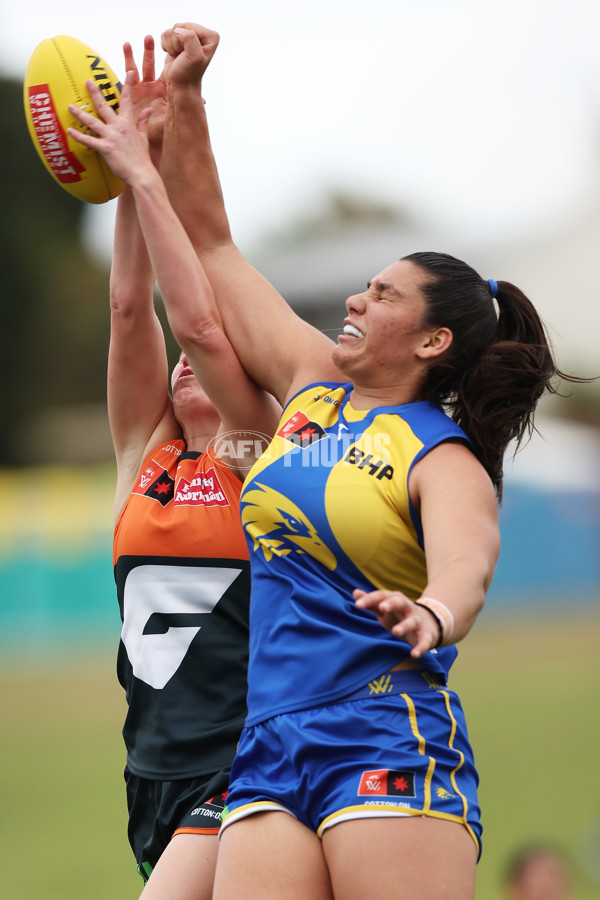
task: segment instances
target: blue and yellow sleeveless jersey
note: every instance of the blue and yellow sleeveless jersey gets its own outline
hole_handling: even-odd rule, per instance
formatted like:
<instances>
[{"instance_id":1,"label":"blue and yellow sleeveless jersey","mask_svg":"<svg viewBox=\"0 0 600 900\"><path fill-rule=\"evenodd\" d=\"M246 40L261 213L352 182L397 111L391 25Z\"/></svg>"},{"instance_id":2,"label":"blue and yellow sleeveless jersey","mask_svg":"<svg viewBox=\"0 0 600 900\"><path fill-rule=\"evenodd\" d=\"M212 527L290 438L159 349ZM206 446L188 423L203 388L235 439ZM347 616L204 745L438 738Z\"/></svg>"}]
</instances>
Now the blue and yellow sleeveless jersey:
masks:
<instances>
[{"instance_id":1,"label":"blue and yellow sleeveless jersey","mask_svg":"<svg viewBox=\"0 0 600 900\"><path fill-rule=\"evenodd\" d=\"M417 600L427 582L421 523L408 495L408 476L413 466L431 449L445 440L468 440L462 430L440 409L427 401L357 412L350 403L352 384L322 383L303 388L286 406L276 436L249 473L241 493L241 518L251 556L250 653L247 726L281 713L326 704L347 695L401 661L410 653L410 646L383 629L372 612L355 608L352 590L394 589ZM427 652L422 661L429 670L446 675L457 654L455 646Z\"/></svg>"}]
</instances>

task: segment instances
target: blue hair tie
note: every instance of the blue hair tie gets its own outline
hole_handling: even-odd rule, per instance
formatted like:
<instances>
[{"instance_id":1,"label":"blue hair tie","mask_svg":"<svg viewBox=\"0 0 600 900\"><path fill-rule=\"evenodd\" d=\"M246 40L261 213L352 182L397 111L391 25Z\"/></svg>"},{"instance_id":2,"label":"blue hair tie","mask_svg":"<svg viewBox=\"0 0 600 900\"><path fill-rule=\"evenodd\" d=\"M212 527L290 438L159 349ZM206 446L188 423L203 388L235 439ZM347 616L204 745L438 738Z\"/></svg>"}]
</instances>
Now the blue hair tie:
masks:
<instances>
[{"instance_id":1,"label":"blue hair tie","mask_svg":"<svg viewBox=\"0 0 600 900\"><path fill-rule=\"evenodd\" d=\"M498 294L498 287L497 282L493 279L489 278L491 279L488 279L488 284L490 285L491 295L493 299L497 298Z\"/></svg>"}]
</instances>

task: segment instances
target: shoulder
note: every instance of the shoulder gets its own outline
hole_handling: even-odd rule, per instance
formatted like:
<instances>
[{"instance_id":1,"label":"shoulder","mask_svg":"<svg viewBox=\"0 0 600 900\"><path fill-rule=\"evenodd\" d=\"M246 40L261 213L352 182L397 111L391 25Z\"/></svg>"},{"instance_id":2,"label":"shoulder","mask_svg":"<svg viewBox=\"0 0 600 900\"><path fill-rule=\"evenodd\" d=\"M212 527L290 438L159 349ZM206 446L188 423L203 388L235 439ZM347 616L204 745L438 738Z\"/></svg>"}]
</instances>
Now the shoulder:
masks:
<instances>
[{"instance_id":1,"label":"shoulder","mask_svg":"<svg viewBox=\"0 0 600 900\"><path fill-rule=\"evenodd\" d=\"M439 443L417 461L410 474L410 492L412 498L433 495L441 502L445 502L451 505L460 502L474 503L477 499L491 507L496 507L495 493L491 479L471 449L463 441L450 439Z\"/></svg>"},{"instance_id":2,"label":"shoulder","mask_svg":"<svg viewBox=\"0 0 600 900\"><path fill-rule=\"evenodd\" d=\"M132 453L129 459L125 453L120 459L117 466L117 482L114 511L116 522L122 512L130 496L142 479L146 480L158 477L164 470L171 471L175 469L181 456L186 450L185 441L179 437L173 437L157 443L151 442L144 450L142 459Z\"/></svg>"},{"instance_id":3,"label":"shoulder","mask_svg":"<svg viewBox=\"0 0 600 900\"><path fill-rule=\"evenodd\" d=\"M182 438L176 436L164 439L157 443L152 442L146 449L143 461L139 471L141 473L149 462L153 460L159 462L164 463L165 467L170 467L174 464L177 464L180 459L187 451L186 441Z\"/></svg>"},{"instance_id":4,"label":"shoulder","mask_svg":"<svg viewBox=\"0 0 600 900\"><path fill-rule=\"evenodd\" d=\"M399 408L399 413L411 428L414 433L426 445L432 447L443 441L458 440L470 445L470 441L463 429L440 407L430 402L416 402Z\"/></svg>"},{"instance_id":5,"label":"shoulder","mask_svg":"<svg viewBox=\"0 0 600 900\"><path fill-rule=\"evenodd\" d=\"M315 399L319 399L324 394L337 393L339 392L342 396L350 392L352 388L352 383L339 381L322 380L305 384L300 386L296 385L293 390L285 401L284 410L300 398L304 398L310 395Z\"/></svg>"}]
</instances>

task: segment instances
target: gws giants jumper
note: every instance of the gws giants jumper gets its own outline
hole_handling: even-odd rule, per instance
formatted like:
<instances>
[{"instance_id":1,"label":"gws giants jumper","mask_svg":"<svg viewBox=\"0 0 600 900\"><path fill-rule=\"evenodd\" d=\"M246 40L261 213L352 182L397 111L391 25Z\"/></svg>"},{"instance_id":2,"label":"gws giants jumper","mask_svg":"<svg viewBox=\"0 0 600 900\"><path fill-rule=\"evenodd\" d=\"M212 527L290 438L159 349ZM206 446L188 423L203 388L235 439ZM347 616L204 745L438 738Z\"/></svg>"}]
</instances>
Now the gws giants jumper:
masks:
<instances>
[{"instance_id":1,"label":"gws giants jumper","mask_svg":"<svg viewBox=\"0 0 600 900\"><path fill-rule=\"evenodd\" d=\"M118 677L127 694L128 710L123 731L129 770L146 779L168 780L198 776L230 765L245 716L249 585L248 556L239 519L240 480L210 453L187 452L184 440L173 440L154 449L147 457L114 530L113 563L123 626L118 656Z\"/></svg>"}]
</instances>

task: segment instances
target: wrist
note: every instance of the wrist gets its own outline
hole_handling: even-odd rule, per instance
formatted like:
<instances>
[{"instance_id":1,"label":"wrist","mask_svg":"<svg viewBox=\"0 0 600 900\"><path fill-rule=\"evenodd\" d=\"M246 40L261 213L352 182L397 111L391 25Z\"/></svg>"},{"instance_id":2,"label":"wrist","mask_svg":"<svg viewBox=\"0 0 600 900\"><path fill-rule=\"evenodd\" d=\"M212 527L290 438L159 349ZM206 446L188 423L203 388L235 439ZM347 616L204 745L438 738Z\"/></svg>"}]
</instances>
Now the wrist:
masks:
<instances>
[{"instance_id":1,"label":"wrist","mask_svg":"<svg viewBox=\"0 0 600 900\"><path fill-rule=\"evenodd\" d=\"M427 610L438 623L440 634L436 647L450 643L455 629L455 622L454 617L450 609L442 602L433 598L427 597L421 597L416 603Z\"/></svg>"},{"instance_id":2,"label":"wrist","mask_svg":"<svg viewBox=\"0 0 600 900\"><path fill-rule=\"evenodd\" d=\"M159 171L151 162L149 165L136 168L135 172L128 181L135 198L143 193L152 193L161 188L162 184L162 180Z\"/></svg>"},{"instance_id":3,"label":"wrist","mask_svg":"<svg viewBox=\"0 0 600 900\"><path fill-rule=\"evenodd\" d=\"M183 80L179 81L168 79L166 83L167 89L167 103L171 102L176 104L179 102L199 102L204 104L202 96L202 76L192 80Z\"/></svg>"}]
</instances>

